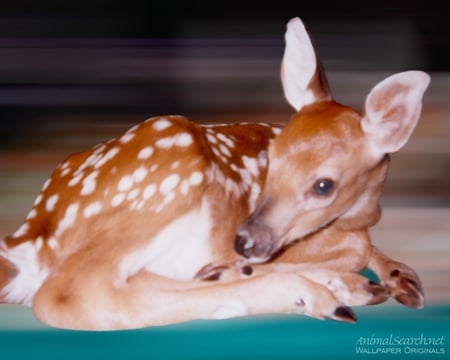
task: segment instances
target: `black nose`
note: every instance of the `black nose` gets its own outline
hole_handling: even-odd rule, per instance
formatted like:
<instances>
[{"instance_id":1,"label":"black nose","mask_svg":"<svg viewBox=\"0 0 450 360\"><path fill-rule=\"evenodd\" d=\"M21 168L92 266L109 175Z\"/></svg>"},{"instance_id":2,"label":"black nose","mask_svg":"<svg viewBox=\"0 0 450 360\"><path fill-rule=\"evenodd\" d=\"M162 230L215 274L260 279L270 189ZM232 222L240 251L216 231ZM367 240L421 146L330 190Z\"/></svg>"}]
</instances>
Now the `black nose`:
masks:
<instances>
[{"instance_id":1,"label":"black nose","mask_svg":"<svg viewBox=\"0 0 450 360\"><path fill-rule=\"evenodd\" d=\"M243 235L238 233L235 238L234 248L237 253L245 257L245 258L249 258L249 255L245 253L248 248L247 245L248 239L247 237Z\"/></svg>"}]
</instances>

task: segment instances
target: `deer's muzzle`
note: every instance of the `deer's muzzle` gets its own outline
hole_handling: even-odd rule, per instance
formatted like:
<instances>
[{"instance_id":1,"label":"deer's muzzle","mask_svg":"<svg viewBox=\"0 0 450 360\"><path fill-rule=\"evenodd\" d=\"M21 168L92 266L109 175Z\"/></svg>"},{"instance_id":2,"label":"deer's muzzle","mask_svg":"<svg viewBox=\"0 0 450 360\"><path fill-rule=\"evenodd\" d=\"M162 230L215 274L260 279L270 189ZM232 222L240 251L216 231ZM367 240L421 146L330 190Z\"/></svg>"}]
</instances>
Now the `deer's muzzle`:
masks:
<instances>
[{"instance_id":1,"label":"deer's muzzle","mask_svg":"<svg viewBox=\"0 0 450 360\"><path fill-rule=\"evenodd\" d=\"M235 239L234 248L237 253L250 260L251 262L258 263L267 261L278 249L277 243L270 228L257 220L249 219L240 226L237 232Z\"/></svg>"}]
</instances>

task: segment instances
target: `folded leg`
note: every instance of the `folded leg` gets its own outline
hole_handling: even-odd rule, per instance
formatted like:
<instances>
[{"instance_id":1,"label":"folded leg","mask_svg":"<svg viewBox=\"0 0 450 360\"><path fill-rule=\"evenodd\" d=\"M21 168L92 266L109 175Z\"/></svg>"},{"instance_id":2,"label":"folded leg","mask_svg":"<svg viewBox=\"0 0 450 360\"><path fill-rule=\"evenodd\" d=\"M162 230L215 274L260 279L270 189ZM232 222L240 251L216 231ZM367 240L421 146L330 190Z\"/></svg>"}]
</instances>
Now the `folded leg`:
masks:
<instances>
[{"instance_id":1,"label":"folded leg","mask_svg":"<svg viewBox=\"0 0 450 360\"><path fill-rule=\"evenodd\" d=\"M392 297L402 304L414 308L423 308L425 303L423 290L420 279L416 272L410 266L394 260L381 253L377 248L373 247L373 249L368 266L369 268L373 270L380 280L380 283L386 286L389 290Z\"/></svg>"},{"instance_id":2,"label":"folded leg","mask_svg":"<svg viewBox=\"0 0 450 360\"><path fill-rule=\"evenodd\" d=\"M304 276L289 272L270 272L228 282L182 281L168 279L143 270L122 281L117 281L117 270L106 262L100 264L96 262L83 264L82 277L78 268L70 265L75 264L76 258L64 263L57 275L48 278L34 298L33 307L37 317L43 322L55 327L82 329L124 329L167 324L195 319L216 319L257 314L286 313L302 314L318 318L328 318L346 321L355 321L352 313L327 287Z\"/></svg>"},{"instance_id":3,"label":"folded leg","mask_svg":"<svg viewBox=\"0 0 450 360\"><path fill-rule=\"evenodd\" d=\"M276 273L295 274L325 287L338 299L340 303L346 306L358 306L378 304L385 301L389 298L389 293L385 286L373 282L358 273L346 272L339 272L321 267L320 264L299 264L277 263L251 265L241 261L215 266L211 264L203 268L195 277L199 280L219 280L222 282L229 282Z\"/></svg>"}]
</instances>

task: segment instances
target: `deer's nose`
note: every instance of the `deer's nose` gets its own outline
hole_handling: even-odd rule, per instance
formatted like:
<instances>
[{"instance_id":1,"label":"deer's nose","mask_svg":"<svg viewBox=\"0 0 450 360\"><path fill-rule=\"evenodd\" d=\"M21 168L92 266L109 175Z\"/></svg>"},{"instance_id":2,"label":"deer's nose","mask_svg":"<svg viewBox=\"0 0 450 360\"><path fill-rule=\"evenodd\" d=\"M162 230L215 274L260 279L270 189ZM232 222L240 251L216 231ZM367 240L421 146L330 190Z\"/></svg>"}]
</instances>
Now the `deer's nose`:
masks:
<instances>
[{"instance_id":1,"label":"deer's nose","mask_svg":"<svg viewBox=\"0 0 450 360\"><path fill-rule=\"evenodd\" d=\"M237 232L235 239L234 248L237 253L250 260L250 262L259 263L266 261L272 256L278 247L277 242L273 236L271 229L266 226L255 221L250 220L241 225Z\"/></svg>"},{"instance_id":2,"label":"deer's nose","mask_svg":"<svg viewBox=\"0 0 450 360\"><path fill-rule=\"evenodd\" d=\"M235 251L239 254L246 258L249 258L250 256L247 252L248 250L252 248L254 244L253 240L249 239L248 233L240 232L238 232L235 238L234 247Z\"/></svg>"}]
</instances>

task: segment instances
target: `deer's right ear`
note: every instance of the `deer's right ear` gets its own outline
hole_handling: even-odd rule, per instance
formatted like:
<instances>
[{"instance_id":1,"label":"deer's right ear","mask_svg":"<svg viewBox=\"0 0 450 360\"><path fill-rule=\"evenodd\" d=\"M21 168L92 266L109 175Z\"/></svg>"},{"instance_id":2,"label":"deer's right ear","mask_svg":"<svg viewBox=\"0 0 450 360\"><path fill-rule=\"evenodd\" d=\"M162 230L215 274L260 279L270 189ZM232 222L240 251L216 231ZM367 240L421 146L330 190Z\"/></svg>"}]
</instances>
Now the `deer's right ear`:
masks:
<instances>
[{"instance_id":1,"label":"deer's right ear","mask_svg":"<svg viewBox=\"0 0 450 360\"><path fill-rule=\"evenodd\" d=\"M430 82L430 77L426 73L419 71L407 71L390 76L375 86L369 94L366 100L365 111L365 115L361 122L362 129L368 135L373 153L378 156L397 151L405 145L412 133L419 119L421 113L423 96Z\"/></svg>"},{"instance_id":2,"label":"deer's right ear","mask_svg":"<svg viewBox=\"0 0 450 360\"><path fill-rule=\"evenodd\" d=\"M281 68L281 78L285 96L289 103L298 111L305 106L324 99L330 98L328 86L320 64L317 59L315 51L308 34L301 20L297 17L290 20L287 25L287 30L285 34L286 45Z\"/></svg>"}]
</instances>

